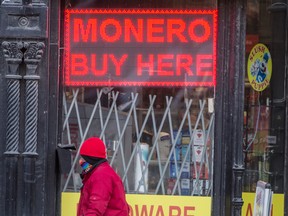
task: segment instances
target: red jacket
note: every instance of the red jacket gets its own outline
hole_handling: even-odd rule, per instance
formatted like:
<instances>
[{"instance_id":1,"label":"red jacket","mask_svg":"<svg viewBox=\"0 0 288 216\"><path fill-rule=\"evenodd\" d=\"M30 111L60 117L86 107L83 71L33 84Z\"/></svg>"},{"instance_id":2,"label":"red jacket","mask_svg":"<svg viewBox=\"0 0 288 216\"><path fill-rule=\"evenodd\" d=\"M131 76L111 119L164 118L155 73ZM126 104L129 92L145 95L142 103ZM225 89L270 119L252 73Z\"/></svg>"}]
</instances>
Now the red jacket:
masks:
<instances>
[{"instance_id":1,"label":"red jacket","mask_svg":"<svg viewBox=\"0 0 288 216\"><path fill-rule=\"evenodd\" d=\"M78 207L77 216L128 216L129 208L125 198L125 193L122 181L118 175L109 164L108 162L104 162L90 172L85 175L83 181L83 186L81 190L81 194Z\"/></svg>"}]
</instances>

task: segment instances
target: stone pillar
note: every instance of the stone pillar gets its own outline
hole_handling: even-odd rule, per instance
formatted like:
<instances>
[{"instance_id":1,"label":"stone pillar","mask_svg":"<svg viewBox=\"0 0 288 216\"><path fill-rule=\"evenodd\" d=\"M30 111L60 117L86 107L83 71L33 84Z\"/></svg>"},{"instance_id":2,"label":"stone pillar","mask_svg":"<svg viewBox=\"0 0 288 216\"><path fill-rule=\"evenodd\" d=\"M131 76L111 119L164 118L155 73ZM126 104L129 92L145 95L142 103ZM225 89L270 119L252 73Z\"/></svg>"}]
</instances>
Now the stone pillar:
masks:
<instances>
[{"instance_id":1,"label":"stone pillar","mask_svg":"<svg viewBox=\"0 0 288 216\"><path fill-rule=\"evenodd\" d=\"M243 204L242 193L242 187L244 167L243 152L242 144L244 103L245 58L246 8L246 0L218 0L218 35L217 58L217 71L215 109L215 139L213 183L212 214L214 216L224 215L241 216L241 212Z\"/></svg>"},{"instance_id":2,"label":"stone pillar","mask_svg":"<svg viewBox=\"0 0 288 216\"><path fill-rule=\"evenodd\" d=\"M42 57L45 46L43 42L24 42L24 47L26 50L24 54L24 62L26 66L26 72L23 78L25 82L25 111L24 113L25 117L24 150L23 154L24 160L24 195L25 197L23 206L24 208L25 215L33 215L32 208L33 210L33 198L35 198L35 194L36 192L34 188L36 181L35 164L38 156L37 149L38 123L38 109L39 99L38 97L39 93L38 89L40 76L37 72L37 68Z\"/></svg>"},{"instance_id":3,"label":"stone pillar","mask_svg":"<svg viewBox=\"0 0 288 216\"><path fill-rule=\"evenodd\" d=\"M19 50L23 48L23 43L19 42L10 42L4 41L2 44L3 49L4 57L8 65L5 77L6 78L7 86L6 90L7 94L7 104L6 127L6 135L5 164L5 175L8 180L5 185L6 188L5 199L6 215L16 215L16 210L17 178L18 175L17 170L17 166L19 158L19 136L20 114L20 80L22 77L19 73L19 65L22 61L23 53Z\"/></svg>"},{"instance_id":4,"label":"stone pillar","mask_svg":"<svg viewBox=\"0 0 288 216\"><path fill-rule=\"evenodd\" d=\"M0 0L0 83L1 87L0 96L0 122L0 160L0 208L1 215L10 216L18 216L59 215L59 195L58 190L56 157L58 118L58 114L59 56L59 44L60 0ZM48 11L53 14L50 19ZM53 20L49 29L50 20ZM50 12L49 6L53 7Z\"/></svg>"}]
</instances>

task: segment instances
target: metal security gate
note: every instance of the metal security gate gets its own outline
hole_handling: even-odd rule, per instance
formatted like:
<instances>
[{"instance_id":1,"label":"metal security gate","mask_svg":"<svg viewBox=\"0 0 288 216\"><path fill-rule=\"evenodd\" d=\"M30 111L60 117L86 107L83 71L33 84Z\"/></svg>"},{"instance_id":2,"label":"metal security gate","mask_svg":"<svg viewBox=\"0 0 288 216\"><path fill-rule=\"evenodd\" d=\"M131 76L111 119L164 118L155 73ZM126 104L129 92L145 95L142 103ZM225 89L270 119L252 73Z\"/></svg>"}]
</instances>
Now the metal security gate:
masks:
<instances>
[{"instance_id":1,"label":"metal security gate","mask_svg":"<svg viewBox=\"0 0 288 216\"><path fill-rule=\"evenodd\" d=\"M107 155L111 165L121 177L127 193L161 194L180 195L192 195L210 196L212 191L214 137L213 133L214 119L213 99L206 99L190 98L184 95L184 105L183 113L179 119L179 114L170 106L175 98L169 95L165 96L165 104L160 113L155 107L156 95L149 95L149 103L146 109L137 107L142 98L139 93L130 93L129 100L125 103L124 107L116 103L122 93L108 88L97 89L94 103L84 103L83 96L83 88L66 88L63 94L63 122L62 147L75 146L76 151L72 150L70 171L62 175L63 191L78 191L81 185L79 175L80 169L78 165L79 155L79 147L84 140L91 136L97 136L104 140L107 148ZM110 103L103 106L103 96L109 99ZM146 127L151 128L148 133Z\"/></svg>"}]
</instances>

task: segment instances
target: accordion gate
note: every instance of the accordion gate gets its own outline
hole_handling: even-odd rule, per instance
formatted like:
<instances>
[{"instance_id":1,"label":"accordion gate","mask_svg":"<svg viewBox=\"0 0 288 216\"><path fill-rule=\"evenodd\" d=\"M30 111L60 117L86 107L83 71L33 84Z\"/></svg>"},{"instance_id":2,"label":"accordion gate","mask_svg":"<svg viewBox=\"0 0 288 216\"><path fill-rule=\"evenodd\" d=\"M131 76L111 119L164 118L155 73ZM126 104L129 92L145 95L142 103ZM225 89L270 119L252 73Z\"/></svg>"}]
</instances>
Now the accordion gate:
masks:
<instances>
[{"instance_id":1,"label":"accordion gate","mask_svg":"<svg viewBox=\"0 0 288 216\"><path fill-rule=\"evenodd\" d=\"M97 96L95 104L86 104L82 102L81 95L81 88L70 88L71 94L63 93L63 128L62 139L66 146L76 145L76 152L72 151L71 158L71 168L67 175L62 175L63 187L63 191L78 191L81 183L78 172L79 147L84 140L91 136L97 136L104 140L108 150L108 158L112 167L116 170L121 177L127 193L157 194L210 196L212 188L213 167L214 129L214 112L210 113L208 118L204 115L208 105L206 101L197 99L197 113L196 118L191 118L192 106L193 99L185 98L185 111L176 130L172 115L171 104L173 100L173 96L165 96L166 104L160 116L155 112L155 108L156 95L149 95L149 106L143 113L143 109L137 108L139 93L131 93L131 99L129 108L124 112L119 110L116 101L119 96L119 92L110 91L109 95L111 99L111 104L107 107L101 106L101 96L107 93L104 88L97 90ZM142 137L149 120L153 131L153 139L149 146L149 150L148 155L143 156L141 148L142 142ZM160 151L164 151L159 144L164 126L169 134L169 152L167 156L164 160L160 158ZM135 171L140 175L139 183L137 184L135 180ZM197 136L202 136L201 144L197 143ZM185 145L180 141L186 139ZM153 179L153 185L151 188L151 179ZM139 160L137 167L134 165ZM188 126L184 131L184 125Z\"/></svg>"}]
</instances>

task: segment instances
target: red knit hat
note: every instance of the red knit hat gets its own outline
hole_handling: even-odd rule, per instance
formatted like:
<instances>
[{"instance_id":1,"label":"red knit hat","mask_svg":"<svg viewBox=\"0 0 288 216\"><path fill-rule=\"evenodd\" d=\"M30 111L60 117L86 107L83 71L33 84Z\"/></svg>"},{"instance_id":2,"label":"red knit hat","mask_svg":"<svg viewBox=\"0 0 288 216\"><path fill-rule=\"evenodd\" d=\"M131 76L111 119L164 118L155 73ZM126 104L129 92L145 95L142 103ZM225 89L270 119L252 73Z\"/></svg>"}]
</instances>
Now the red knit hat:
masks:
<instances>
[{"instance_id":1,"label":"red knit hat","mask_svg":"<svg viewBox=\"0 0 288 216\"><path fill-rule=\"evenodd\" d=\"M100 158L106 158L106 147L102 140L97 137L91 137L84 141L80 149L80 155L90 156Z\"/></svg>"}]
</instances>

